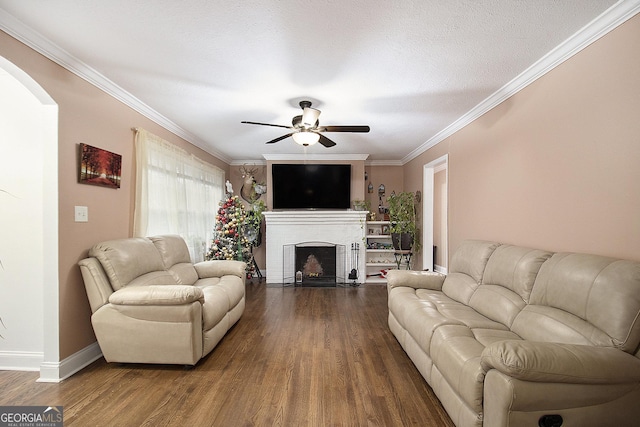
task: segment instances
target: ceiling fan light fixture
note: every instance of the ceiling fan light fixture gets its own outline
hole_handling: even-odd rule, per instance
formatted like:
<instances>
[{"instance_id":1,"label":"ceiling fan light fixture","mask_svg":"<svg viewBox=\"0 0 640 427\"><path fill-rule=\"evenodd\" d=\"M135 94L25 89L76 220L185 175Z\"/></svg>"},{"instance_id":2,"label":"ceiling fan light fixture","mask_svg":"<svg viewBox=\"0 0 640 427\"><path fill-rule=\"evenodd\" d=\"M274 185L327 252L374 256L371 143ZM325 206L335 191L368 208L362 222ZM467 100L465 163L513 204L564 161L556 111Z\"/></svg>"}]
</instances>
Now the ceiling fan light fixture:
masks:
<instances>
[{"instance_id":1,"label":"ceiling fan light fixture","mask_svg":"<svg viewBox=\"0 0 640 427\"><path fill-rule=\"evenodd\" d=\"M304 146L308 146L316 144L319 141L320 137L319 133L305 131L301 131L293 134L292 136L295 142L300 145Z\"/></svg>"},{"instance_id":2,"label":"ceiling fan light fixture","mask_svg":"<svg viewBox=\"0 0 640 427\"><path fill-rule=\"evenodd\" d=\"M307 128L315 126L318 121L318 119L321 111L314 108L309 107L305 107L303 110L302 120L301 121L303 126Z\"/></svg>"},{"instance_id":3,"label":"ceiling fan light fixture","mask_svg":"<svg viewBox=\"0 0 640 427\"><path fill-rule=\"evenodd\" d=\"M327 137L319 133L324 132L353 132L364 133L369 132L370 128L366 125L356 125L324 126L320 127L318 118L321 112L317 109L311 107L311 101L304 100L299 103L302 110L302 114L294 116L291 122L292 126L287 126L278 124L244 121L240 123L285 128L291 132L266 142L266 144L273 144L291 136L297 144L305 147L318 143L327 148L333 147L337 144Z\"/></svg>"}]
</instances>

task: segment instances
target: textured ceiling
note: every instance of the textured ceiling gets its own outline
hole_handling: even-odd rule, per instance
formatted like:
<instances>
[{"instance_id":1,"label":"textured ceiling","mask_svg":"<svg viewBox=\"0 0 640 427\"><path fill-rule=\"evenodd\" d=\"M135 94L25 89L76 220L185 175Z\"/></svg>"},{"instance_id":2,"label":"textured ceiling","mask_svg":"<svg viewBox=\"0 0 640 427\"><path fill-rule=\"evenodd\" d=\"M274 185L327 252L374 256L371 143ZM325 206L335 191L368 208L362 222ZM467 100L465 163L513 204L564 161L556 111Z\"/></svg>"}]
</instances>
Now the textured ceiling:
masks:
<instances>
[{"instance_id":1,"label":"textured ceiling","mask_svg":"<svg viewBox=\"0 0 640 427\"><path fill-rule=\"evenodd\" d=\"M318 144L307 149L307 154L368 154L372 162L402 162L451 125L615 4L615 0L397 0L286 0L280 1L132 0L0 0L0 28L47 51L58 52L68 62L82 71L115 84L108 90L122 93L159 122L226 161L262 160L264 155L302 154L304 150L289 138L269 146L263 143L286 133L286 129L240 124L244 120L290 125L291 118L299 112L298 101L309 98L321 111L320 125L367 124L372 128L370 134L326 133L338 146L328 149Z\"/></svg>"}]
</instances>

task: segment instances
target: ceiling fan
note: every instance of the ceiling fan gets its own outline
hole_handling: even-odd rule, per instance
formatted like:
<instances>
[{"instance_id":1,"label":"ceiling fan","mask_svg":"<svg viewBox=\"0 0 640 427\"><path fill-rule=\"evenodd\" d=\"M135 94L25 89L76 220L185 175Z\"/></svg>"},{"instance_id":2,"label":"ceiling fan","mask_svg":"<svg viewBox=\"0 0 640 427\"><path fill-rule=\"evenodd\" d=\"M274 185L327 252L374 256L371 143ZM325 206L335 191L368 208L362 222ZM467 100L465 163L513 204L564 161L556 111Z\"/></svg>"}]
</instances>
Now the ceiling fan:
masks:
<instances>
[{"instance_id":1,"label":"ceiling fan","mask_svg":"<svg viewBox=\"0 0 640 427\"><path fill-rule=\"evenodd\" d=\"M366 133L370 131L370 127L365 125L319 126L319 122L318 118L321 112L320 110L311 107L312 102L304 100L299 103L303 111L302 115L297 115L293 117L291 126L264 123L247 121L242 121L241 123L285 128L290 130L291 132L265 143L270 144L278 142L292 135L295 142L301 145L306 146L312 145L318 142L328 148L336 145L336 143L320 133L322 132L347 132Z\"/></svg>"}]
</instances>

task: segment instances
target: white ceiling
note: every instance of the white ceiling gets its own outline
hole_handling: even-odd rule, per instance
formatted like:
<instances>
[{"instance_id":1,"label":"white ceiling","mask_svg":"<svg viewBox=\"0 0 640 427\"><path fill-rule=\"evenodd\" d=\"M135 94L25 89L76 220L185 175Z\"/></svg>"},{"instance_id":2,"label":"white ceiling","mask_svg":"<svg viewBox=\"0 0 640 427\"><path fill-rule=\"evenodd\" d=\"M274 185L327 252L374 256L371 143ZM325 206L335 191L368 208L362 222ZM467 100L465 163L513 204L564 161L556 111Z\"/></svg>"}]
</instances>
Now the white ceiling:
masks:
<instances>
[{"instance_id":1,"label":"white ceiling","mask_svg":"<svg viewBox=\"0 0 640 427\"><path fill-rule=\"evenodd\" d=\"M368 154L371 163L404 163L472 116L535 78L568 53L612 28L612 14L623 15L636 0L379 0L244 0L240 1L218 0L0 0L0 28L113 94L161 124L227 162L258 161L270 156L304 153L291 138L266 146L265 142L289 132L285 129L241 124L243 120L289 125L293 116L300 113L298 101L309 98L321 111L320 125L367 124L372 128L370 134L326 133L338 146L328 149L318 144L308 148L307 154Z\"/></svg>"}]
</instances>

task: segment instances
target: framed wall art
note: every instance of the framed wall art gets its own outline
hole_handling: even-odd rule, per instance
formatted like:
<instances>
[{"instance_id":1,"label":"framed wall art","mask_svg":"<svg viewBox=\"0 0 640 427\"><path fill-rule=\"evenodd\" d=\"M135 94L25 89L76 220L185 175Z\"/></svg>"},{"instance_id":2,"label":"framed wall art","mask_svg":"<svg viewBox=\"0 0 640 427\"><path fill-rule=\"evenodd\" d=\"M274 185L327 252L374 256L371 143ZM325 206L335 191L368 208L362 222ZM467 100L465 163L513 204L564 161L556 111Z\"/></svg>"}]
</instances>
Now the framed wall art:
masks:
<instances>
[{"instance_id":1,"label":"framed wall art","mask_svg":"<svg viewBox=\"0 0 640 427\"><path fill-rule=\"evenodd\" d=\"M90 145L81 143L80 145L79 178L79 183L108 187L109 188L120 188L121 182L121 172L122 156Z\"/></svg>"}]
</instances>

